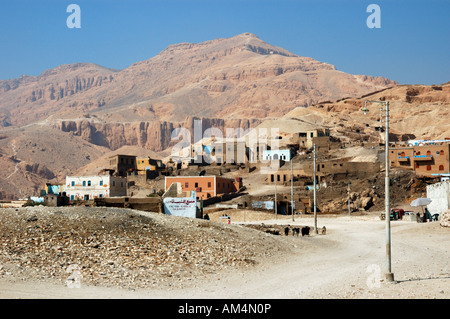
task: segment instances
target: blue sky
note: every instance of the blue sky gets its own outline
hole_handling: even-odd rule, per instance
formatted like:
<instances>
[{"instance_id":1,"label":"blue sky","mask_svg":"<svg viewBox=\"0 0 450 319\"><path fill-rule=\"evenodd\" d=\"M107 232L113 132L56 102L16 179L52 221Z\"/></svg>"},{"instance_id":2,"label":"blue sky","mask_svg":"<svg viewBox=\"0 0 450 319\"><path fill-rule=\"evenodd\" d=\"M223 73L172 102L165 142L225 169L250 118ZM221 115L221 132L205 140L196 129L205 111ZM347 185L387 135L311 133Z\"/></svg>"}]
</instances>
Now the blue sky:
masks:
<instances>
[{"instance_id":1,"label":"blue sky","mask_svg":"<svg viewBox=\"0 0 450 319\"><path fill-rule=\"evenodd\" d=\"M200 42L217 38L229 37L246 32L251 32L270 44L282 47L296 54L309 57L335 65L337 69L348 73L384 76L404 84L438 84L450 81L450 0L383 0L303 0L146 0L0 0L0 79L16 78L22 75L39 75L44 71L62 64L89 62L116 69L123 69L136 62L151 58L171 44L183 42ZM81 7L81 29L69 29L66 24L67 6L73 2ZM366 8L371 2L381 7L381 29L371 29L366 26L367 13Z\"/></svg>"}]
</instances>

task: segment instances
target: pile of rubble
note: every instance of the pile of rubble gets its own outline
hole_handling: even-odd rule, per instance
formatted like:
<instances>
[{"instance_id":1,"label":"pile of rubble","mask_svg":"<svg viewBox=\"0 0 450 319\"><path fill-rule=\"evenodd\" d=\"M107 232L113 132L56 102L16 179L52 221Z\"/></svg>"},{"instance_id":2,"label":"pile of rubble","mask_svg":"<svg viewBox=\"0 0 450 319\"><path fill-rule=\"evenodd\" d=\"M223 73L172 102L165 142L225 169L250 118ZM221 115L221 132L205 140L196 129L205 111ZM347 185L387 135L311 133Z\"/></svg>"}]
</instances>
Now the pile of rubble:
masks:
<instances>
[{"instance_id":1,"label":"pile of rubble","mask_svg":"<svg viewBox=\"0 0 450 319\"><path fill-rule=\"evenodd\" d=\"M442 217L440 217L440 225L444 227L450 227L450 211L446 211L448 212L443 213Z\"/></svg>"},{"instance_id":2,"label":"pile of rubble","mask_svg":"<svg viewBox=\"0 0 450 319\"><path fill-rule=\"evenodd\" d=\"M350 179L338 181L326 188L320 188L318 194L318 206L321 212L326 213L344 213L348 212L348 204L350 200L350 208L351 212L360 212L384 210L385 202L385 172L381 172L367 179ZM415 177L413 172L397 169L393 169L390 174L390 197L391 205L396 205L406 203L408 199L421 196L426 188L426 184ZM350 189L350 194L348 194L348 186Z\"/></svg>"},{"instance_id":3,"label":"pile of rubble","mask_svg":"<svg viewBox=\"0 0 450 319\"><path fill-rule=\"evenodd\" d=\"M132 288L179 286L189 285L189 281L195 277L216 273L225 270L246 269L280 253L286 253L288 247L275 236L271 236L259 231L236 225L224 225L210 221L170 216L117 208L71 207L29 207L16 209L1 209L0 214L0 278L11 276L15 278L54 281L65 283L73 271L77 270L83 284Z\"/></svg>"},{"instance_id":4,"label":"pile of rubble","mask_svg":"<svg viewBox=\"0 0 450 319\"><path fill-rule=\"evenodd\" d=\"M348 200L350 200L350 208L352 212L359 211L366 211L373 207L378 200L379 200L379 196L374 189L366 189L361 192L350 192L350 196L346 196L344 195L340 198L334 200L330 200L327 204L325 204L321 207L321 211L327 213L341 212L345 212L348 208Z\"/></svg>"}]
</instances>

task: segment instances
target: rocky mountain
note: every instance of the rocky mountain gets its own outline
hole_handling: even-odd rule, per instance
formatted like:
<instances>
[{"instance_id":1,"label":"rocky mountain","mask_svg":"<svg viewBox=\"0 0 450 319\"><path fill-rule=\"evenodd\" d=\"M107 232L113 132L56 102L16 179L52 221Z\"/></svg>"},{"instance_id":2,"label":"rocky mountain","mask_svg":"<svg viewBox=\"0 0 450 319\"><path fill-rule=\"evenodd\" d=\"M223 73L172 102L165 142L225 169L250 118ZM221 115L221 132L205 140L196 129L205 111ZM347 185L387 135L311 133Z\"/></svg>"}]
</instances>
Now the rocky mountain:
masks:
<instances>
[{"instance_id":1,"label":"rocky mountain","mask_svg":"<svg viewBox=\"0 0 450 319\"><path fill-rule=\"evenodd\" d=\"M293 110L305 110L321 101L333 101L347 97L355 97L398 85L395 81L384 78L349 74L339 71L332 65L320 62L308 57L302 57L267 43L250 33L244 33L231 38L213 40L200 43L183 43L171 45L154 57L134 64L122 70L114 70L90 63L79 63L61 66L44 72L38 76L25 76L10 80L0 80L0 144L1 190L4 194L29 195L42 188L44 182L61 180L66 174L72 174L99 158L128 146L135 147L139 150L162 151L174 144L170 137L174 128L183 127L193 132L194 119L202 119L202 128L216 127L224 133L226 128L253 128L267 118L278 118Z\"/></svg>"},{"instance_id":2,"label":"rocky mountain","mask_svg":"<svg viewBox=\"0 0 450 319\"><path fill-rule=\"evenodd\" d=\"M0 80L0 124L2 127L13 126L20 126L50 119L57 114L61 112L65 112L72 113L72 117L82 115L83 110L89 109L93 107L100 107L105 103L101 99L81 98L87 91L97 89L103 85L112 81L115 71L94 64L82 63L67 65L62 65L54 69L47 70L38 76L23 76L17 79L9 80Z\"/></svg>"},{"instance_id":3,"label":"rocky mountain","mask_svg":"<svg viewBox=\"0 0 450 319\"><path fill-rule=\"evenodd\" d=\"M411 139L441 139L450 138L450 124L448 120L450 115L450 82L439 85L401 85L373 92L357 98L346 98L332 102L328 101L319 103L307 108L297 108L286 114L282 119L296 119L300 121L316 125L322 125L330 128L332 134L346 141L357 140L371 142L384 142L385 134L383 130L378 130L379 127L384 125L385 117L385 111L381 112L379 104L368 104L369 113L365 114L361 111L365 101L389 101L389 107L390 141L399 141Z\"/></svg>"},{"instance_id":4,"label":"rocky mountain","mask_svg":"<svg viewBox=\"0 0 450 319\"><path fill-rule=\"evenodd\" d=\"M349 96L356 96L398 84L385 78L349 74L339 71L332 65L296 55L267 43L249 32L230 38L213 40L200 43L183 43L170 46L150 60L138 62L121 71L108 69L94 64L82 63L61 66L44 72L39 76L24 76L15 80L0 81L0 122L2 126L14 125L18 126L51 119L74 119L83 118L88 114L106 122L163 121L179 122L190 116L213 118L263 118L273 116L278 117L299 106L303 107L325 100L333 100Z\"/></svg>"}]
</instances>

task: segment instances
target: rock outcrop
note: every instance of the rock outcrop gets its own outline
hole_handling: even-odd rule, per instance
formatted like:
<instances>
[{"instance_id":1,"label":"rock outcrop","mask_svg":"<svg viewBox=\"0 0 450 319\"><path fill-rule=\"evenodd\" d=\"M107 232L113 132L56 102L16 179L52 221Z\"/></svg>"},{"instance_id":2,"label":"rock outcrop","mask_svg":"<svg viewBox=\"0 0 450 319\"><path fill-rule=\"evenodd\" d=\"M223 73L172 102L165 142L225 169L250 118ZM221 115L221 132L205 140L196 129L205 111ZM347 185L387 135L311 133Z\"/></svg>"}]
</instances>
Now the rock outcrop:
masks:
<instances>
[{"instance_id":1,"label":"rock outcrop","mask_svg":"<svg viewBox=\"0 0 450 319\"><path fill-rule=\"evenodd\" d=\"M444 213L443 214L440 218L440 225L444 227L450 227L450 211L448 211Z\"/></svg>"},{"instance_id":2,"label":"rock outcrop","mask_svg":"<svg viewBox=\"0 0 450 319\"><path fill-rule=\"evenodd\" d=\"M372 189L370 190L365 190L359 193L357 192L350 192L350 208L351 212L360 211L368 211L372 207L373 207L379 198L378 194ZM333 213L344 212L348 210L348 196L346 195L331 201L325 204L320 208L322 212L327 213Z\"/></svg>"},{"instance_id":3,"label":"rock outcrop","mask_svg":"<svg viewBox=\"0 0 450 319\"><path fill-rule=\"evenodd\" d=\"M191 134L192 141L194 141L194 129L197 124L195 121L200 121L201 131L202 132L209 128L217 128L225 135L228 127L230 129L241 129L246 130L259 124L259 120L253 120L237 119L231 120L188 117L184 122L176 123L161 121L152 121L125 123L101 123L87 120L73 121L74 120L61 121L58 128L64 132L71 132L75 135L81 137L88 142L114 150L126 145L134 145L155 151L161 151L179 141L176 137L172 139L172 135L175 129L180 128L187 128Z\"/></svg>"}]
</instances>

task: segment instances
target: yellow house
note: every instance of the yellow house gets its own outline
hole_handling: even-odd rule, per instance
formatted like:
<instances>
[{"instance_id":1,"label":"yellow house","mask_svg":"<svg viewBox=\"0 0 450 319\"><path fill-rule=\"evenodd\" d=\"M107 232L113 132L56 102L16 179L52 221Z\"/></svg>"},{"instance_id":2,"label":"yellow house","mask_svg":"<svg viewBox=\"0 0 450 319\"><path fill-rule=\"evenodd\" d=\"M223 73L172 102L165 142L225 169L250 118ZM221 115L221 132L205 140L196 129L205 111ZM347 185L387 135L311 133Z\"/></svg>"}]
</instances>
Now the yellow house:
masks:
<instances>
[{"instance_id":1,"label":"yellow house","mask_svg":"<svg viewBox=\"0 0 450 319\"><path fill-rule=\"evenodd\" d=\"M162 165L161 161L159 160L152 159L149 157L144 157L142 158L136 158L136 167L138 174L145 174L146 170L154 171L161 167Z\"/></svg>"}]
</instances>

